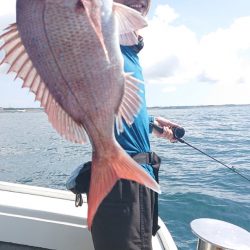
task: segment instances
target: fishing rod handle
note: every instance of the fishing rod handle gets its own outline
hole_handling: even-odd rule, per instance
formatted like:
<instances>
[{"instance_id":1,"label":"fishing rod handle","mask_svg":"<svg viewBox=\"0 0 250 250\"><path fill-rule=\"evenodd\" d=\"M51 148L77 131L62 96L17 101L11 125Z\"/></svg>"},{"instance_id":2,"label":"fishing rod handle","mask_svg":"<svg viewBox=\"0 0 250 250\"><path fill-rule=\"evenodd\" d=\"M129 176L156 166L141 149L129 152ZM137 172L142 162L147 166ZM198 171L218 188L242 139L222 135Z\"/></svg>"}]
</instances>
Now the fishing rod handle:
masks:
<instances>
[{"instance_id":1,"label":"fishing rod handle","mask_svg":"<svg viewBox=\"0 0 250 250\"><path fill-rule=\"evenodd\" d=\"M175 139L179 139L183 137L185 134L185 129L182 127L173 127L172 129L173 135ZM152 122L149 124L158 132L162 134L164 131L165 130L161 127L157 125Z\"/></svg>"}]
</instances>

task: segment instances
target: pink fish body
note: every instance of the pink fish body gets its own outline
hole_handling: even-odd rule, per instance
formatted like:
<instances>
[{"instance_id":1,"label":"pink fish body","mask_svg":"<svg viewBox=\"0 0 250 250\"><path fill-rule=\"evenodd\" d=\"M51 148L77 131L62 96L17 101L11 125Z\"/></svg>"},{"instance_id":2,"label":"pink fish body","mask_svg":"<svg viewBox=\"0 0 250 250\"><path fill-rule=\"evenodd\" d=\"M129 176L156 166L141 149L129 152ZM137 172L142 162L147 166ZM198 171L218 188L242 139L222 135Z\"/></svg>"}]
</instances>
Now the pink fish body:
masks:
<instances>
[{"instance_id":1,"label":"pink fish body","mask_svg":"<svg viewBox=\"0 0 250 250\"><path fill-rule=\"evenodd\" d=\"M114 123L116 122L118 131L122 132L122 117L129 124L131 124L140 107L140 99L138 95L138 81L130 75L123 72L123 62L119 46L119 33L123 43L132 44L135 40L134 31L147 25L139 13L121 5L115 4L110 0L17 0L17 23L10 26L6 32L0 37L4 42L1 48L5 51L5 57L2 63L7 63L11 65L9 71L16 72L18 77L23 79L23 87L28 87L40 102L54 128L65 138L76 143L85 143L89 137L93 149L92 160L92 172L89 196L88 221L89 229L91 227L94 216L101 202L110 191L119 178L133 180L159 192L159 186L137 163L133 161L117 143L114 136Z\"/></svg>"}]
</instances>

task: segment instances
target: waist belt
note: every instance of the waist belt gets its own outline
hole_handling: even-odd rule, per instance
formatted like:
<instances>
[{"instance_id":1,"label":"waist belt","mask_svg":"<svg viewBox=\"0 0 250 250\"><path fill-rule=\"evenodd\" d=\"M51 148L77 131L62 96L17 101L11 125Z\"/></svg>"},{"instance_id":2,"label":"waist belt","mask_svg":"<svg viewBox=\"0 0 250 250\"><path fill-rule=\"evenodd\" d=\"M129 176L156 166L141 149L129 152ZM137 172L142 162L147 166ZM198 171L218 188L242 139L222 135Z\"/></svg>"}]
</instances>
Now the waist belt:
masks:
<instances>
[{"instance_id":1,"label":"waist belt","mask_svg":"<svg viewBox=\"0 0 250 250\"><path fill-rule=\"evenodd\" d=\"M152 152L149 152L145 153L139 153L131 157L138 163L141 164L147 164L151 165L155 167L159 167L161 163L161 159L156 153Z\"/></svg>"}]
</instances>

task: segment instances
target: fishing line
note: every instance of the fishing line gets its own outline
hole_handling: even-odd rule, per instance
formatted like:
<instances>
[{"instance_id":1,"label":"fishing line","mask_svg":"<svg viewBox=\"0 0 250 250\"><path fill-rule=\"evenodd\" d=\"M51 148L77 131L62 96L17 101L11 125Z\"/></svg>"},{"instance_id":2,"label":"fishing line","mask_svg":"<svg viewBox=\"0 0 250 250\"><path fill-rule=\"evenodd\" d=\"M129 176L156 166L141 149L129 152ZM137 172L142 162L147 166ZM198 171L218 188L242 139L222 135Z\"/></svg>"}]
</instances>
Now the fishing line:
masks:
<instances>
[{"instance_id":1,"label":"fishing line","mask_svg":"<svg viewBox=\"0 0 250 250\"><path fill-rule=\"evenodd\" d=\"M182 139L180 139L184 136L185 132L184 128L180 127L174 127L173 129L172 127L173 134L175 139L180 142L185 144L190 147L196 150L206 156L210 158L218 163L219 163L225 167L229 169L240 176L246 180L250 182L250 179L241 173L233 166L231 166L231 167L217 159L213 157L206 153L194 146ZM164 132L163 128L155 124L151 123L150 125L160 133L162 133Z\"/></svg>"}]
</instances>

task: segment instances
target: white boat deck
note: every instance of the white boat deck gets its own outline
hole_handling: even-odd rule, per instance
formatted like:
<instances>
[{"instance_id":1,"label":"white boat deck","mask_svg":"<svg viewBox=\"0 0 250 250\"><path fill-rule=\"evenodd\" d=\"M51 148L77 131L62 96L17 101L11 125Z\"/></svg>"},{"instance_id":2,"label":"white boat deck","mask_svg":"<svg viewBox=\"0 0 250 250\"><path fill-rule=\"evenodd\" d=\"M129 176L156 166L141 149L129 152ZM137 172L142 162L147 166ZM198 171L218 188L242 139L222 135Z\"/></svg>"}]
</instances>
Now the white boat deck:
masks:
<instances>
[{"instance_id":1,"label":"white boat deck","mask_svg":"<svg viewBox=\"0 0 250 250\"><path fill-rule=\"evenodd\" d=\"M90 232L88 231L86 223L87 209L86 197L84 197L84 202L82 207L75 208L74 203L75 197L72 192L17 184L0 182L0 249L6 250L11 249L34 249L38 248L65 250L94 250ZM178 250L169 232L163 222L159 220L161 228L153 239L153 250L159 250L163 249L168 250ZM12 248L10 243L26 246L33 246L24 248L15 246Z\"/></svg>"}]
</instances>

